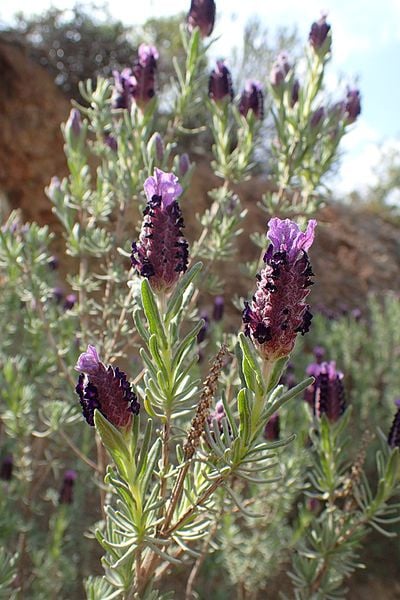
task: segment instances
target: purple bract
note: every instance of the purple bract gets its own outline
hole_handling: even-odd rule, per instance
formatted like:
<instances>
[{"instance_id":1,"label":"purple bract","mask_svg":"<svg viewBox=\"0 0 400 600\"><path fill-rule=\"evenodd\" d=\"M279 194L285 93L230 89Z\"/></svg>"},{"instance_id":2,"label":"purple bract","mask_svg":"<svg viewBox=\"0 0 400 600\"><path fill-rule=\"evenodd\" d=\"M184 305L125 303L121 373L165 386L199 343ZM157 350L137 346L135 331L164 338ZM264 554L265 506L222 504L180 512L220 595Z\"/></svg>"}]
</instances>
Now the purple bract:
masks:
<instances>
[{"instance_id":1,"label":"purple bract","mask_svg":"<svg viewBox=\"0 0 400 600\"><path fill-rule=\"evenodd\" d=\"M262 89L260 83L253 81L255 82L248 82L241 96L239 106L239 111L245 118L251 109L257 119L262 120L264 113L264 97Z\"/></svg>"}]
</instances>

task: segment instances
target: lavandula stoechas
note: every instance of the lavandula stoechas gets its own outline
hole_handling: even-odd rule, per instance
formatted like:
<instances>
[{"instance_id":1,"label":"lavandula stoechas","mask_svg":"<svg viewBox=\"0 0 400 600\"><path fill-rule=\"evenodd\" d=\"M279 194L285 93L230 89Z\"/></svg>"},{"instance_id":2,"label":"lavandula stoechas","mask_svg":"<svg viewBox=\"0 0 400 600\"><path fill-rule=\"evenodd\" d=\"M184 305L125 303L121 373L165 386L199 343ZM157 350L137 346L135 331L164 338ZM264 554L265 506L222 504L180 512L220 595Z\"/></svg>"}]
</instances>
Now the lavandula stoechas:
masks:
<instances>
[{"instance_id":1,"label":"lavandula stoechas","mask_svg":"<svg viewBox=\"0 0 400 600\"><path fill-rule=\"evenodd\" d=\"M73 504L73 490L75 481L77 477L77 474L75 470L70 469L64 472L63 482L59 494L59 504Z\"/></svg>"},{"instance_id":2,"label":"lavandula stoechas","mask_svg":"<svg viewBox=\"0 0 400 600\"><path fill-rule=\"evenodd\" d=\"M311 278L313 274L307 252L314 240L315 219L309 221L306 232L302 232L297 224L287 219L272 218L269 222L268 238L271 242L264 256L265 266L257 276L257 287L251 303L246 302L243 314L243 321L245 325L245 334L251 338L261 355L268 361L272 362L289 355L294 346L297 333L306 333L309 328L312 316L305 301L312 283Z\"/></svg>"},{"instance_id":3,"label":"lavandula stoechas","mask_svg":"<svg viewBox=\"0 0 400 600\"><path fill-rule=\"evenodd\" d=\"M135 100L137 106L143 110L155 94L155 84L157 61L159 55L156 48L145 44L140 44L138 51L138 56L132 69L128 68L123 69L121 72L113 71L114 81L114 89L112 97L112 107L118 109L130 109L132 104L132 100Z\"/></svg>"},{"instance_id":4,"label":"lavandula stoechas","mask_svg":"<svg viewBox=\"0 0 400 600\"><path fill-rule=\"evenodd\" d=\"M219 103L227 100L232 101L234 96L231 75L223 60L218 60L215 69L210 73L208 90L209 96L214 102Z\"/></svg>"},{"instance_id":5,"label":"lavandula stoechas","mask_svg":"<svg viewBox=\"0 0 400 600\"><path fill-rule=\"evenodd\" d=\"M320 19L312 24L311 29L309 35L309 41L311 46L315 52L321 56L323 56L329 52L331 47L331 27L326 21L326 15L322 15Z\"/></svg>"},{"instance_id":6,"label":"lavandula stoechas","mask_svg":"<svg viewBox=\"0 0 400 600\"><path fill-rule=\"evenodd\" d=\"M334 361L322 362L321 364L313 363L307 368L307 374L315 377L315 382L305 390L305 399L310 405L315 415L320 419L324 413L330 422L336 422L344 412L346 407L343 380L343 373L336 369L336 365Z\"/></svg>"},{"instance_id":7,"label":"lavandula stoechas","mask_svg":"<svg viewBox=\"0 0 400 600\"><path fill-rule=\"evenodd\" d=\"M188 28L190 32L196 27L198 27L200 31L201 37L205 38L211 34L213 30L215 21L216 9L215 0L191 0L191 6L187 18Z\"/></svg>"},{"instance_id":8,"label":"lavandula stoechas","mask_svg":"<svg viewBox=\"0 0 400 600\"><path fill-rule=\"evenodd\" d=\"M144 187L148 202L144 212L142 227L138 242L133 242L132 247L131 261L132 265L140 275L146 277L155 291L169 291L179 279L180 274L186 271L188 263L188 244L182 234L182 229L184 225L181 210L176 198L181 194L182 190L177 178L173 173L166 173L156 168L153 177L149 177L145 182Z\"/></svg>"},{"instance_id":9,"label":"lavandula stoechas","mask_svg":"<svg viewBox=\"0 0 400 600\"><path fill-rule=\"evenodd\" d=\"M117 427L125 428L131 424L133 414L138 415L140 405L125 374L117 367L107 366L102 363L94 346L88 345L87 351L79 356L75 369L80 372L76 391L79 396L83 414L89 425L94 426L94 413L95 409L99 410L107 420Z\"/></svg>"},{"instance_id":10,"label":"lavandula stoechas","mask_svg":"<svg viewBox=\"0 0 400 600\"><path fill-rule=\"evenodd\" d=\"M246 84L244 91L242 93L239 104L239 111L245 118L249 111L252 111L256 119L262 120L264 115L264 97L261 85L259 82L251 81Z\"/></svg>"},{"instance_id":11,"label":"lavandula stoechas","mask_svg":"<svg viewBox=\"0 0 400 600\"><path fill-rule=\"evenodd\" d=\"M388 443L391 448L395 448L396 447L400 448L400 399L396 399L395 403L398 408L393 421L388 437Z\"/></svg>"}]
</instances>

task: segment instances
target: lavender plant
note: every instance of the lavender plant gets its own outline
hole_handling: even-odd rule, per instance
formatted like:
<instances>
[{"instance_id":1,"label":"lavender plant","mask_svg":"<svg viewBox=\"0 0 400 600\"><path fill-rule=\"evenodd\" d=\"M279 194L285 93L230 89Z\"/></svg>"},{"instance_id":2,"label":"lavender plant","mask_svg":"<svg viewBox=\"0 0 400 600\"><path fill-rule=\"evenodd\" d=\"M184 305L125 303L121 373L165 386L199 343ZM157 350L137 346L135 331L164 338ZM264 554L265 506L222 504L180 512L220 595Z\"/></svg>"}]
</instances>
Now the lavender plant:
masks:
<instances>
[{"instance_id":1,"label":"lavender plant","mask_svg":"<svg viewBox=\"0 0 400 600\"><path fill-rule=\"evenodd\" d=\"M253 297L242 305L243 323L224 333L224 299L216 297L212 319L200 319L199 300L222 289L221 261L234 260L245 214L235 186L252 174L254 144L264 112L265 84L251 80L236 98L227 62L219 60L210 75L208 90L195 78L215 22L215 2L193 0L181 38L187 59L181 64L175 61L176 79L169 91L170 112L165 113L157 91L158 49L143 43L132 66L114 74L113 81L102 79L80 85L86 106L75 105L62 129L69 175L61 181L55 176L46 190L63 233L66 256L59 261L54 257L49 229L23 223L19 214L14 212L0 230L0 279L6 283L0 305L2 336L0 350L1 411L0 415L1 541L5 548L0 580L1 593L18 598L78 597L83 592L75 582L83 580L87 598L155 599L169 597L177 568L187 574L182 597L193 598L210 553L221 562L239 598L254 598L295 551L292 576L295 598L336 597L351 569L354 552L369 528L397 519L398 504L390 499L399 493L398 415L377 458L378 486L374 493L370 471L362 469L364 458L346 454L346 433L352 425L350 407L344 411L341 376L331 361L320 365L296 385L287 378L288 358L310 327L312 316L307 302L313 276L308 252L314 240L315 220L305 218L316 210L316 196L336 156L340 139L360 112L359 92L350 90L345 103L328 110L319 105L331 34L324 17L311 27L305 78L300 85L286 55L281 55L271 74L270 88L277 139L274 149L274 189L263 204L299 219L270 217L263 249ZM199 217L200 231L197 238L184 226L190 207L193 160L180 146L181 135L196 137L200 128L188 127L193 103L207 105L210 117L212 168L220 183L210 191L210 207ZM100 576L93 537L101 544L104 574ZM332 360L342 360L335 351L343 341L340 331L332 339ZM352 400L354 414L362 414L362 394L357 402ZM313 513L304 493L321 507ZM256 550L259 556L253 564L247 557ZM327 326L316 319L318 335ZM389 414L381 417L389 433ZM300 399L304 393L312 409Z\"/></svg>"}]
</instances>

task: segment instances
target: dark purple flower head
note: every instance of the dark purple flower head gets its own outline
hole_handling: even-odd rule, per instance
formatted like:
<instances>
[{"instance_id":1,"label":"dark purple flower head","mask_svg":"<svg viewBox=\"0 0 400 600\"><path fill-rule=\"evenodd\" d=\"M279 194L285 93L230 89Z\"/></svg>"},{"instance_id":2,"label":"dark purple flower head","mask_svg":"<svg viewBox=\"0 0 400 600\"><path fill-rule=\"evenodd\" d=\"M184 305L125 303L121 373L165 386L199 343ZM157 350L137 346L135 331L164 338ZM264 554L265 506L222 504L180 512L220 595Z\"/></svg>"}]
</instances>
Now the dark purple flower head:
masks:
<instances>
[{"instance_id":1,"label":"dark purple flower head","mask_svg":"<svg viewBox=\"0 0 400 600\"><path fill-rule=\"evenodd\" d=\"M89 345L86 351L79 356L75 369L80 372L76 391L79 396L84 416L89 425L94 426L94 410L98 409L115 427L128 427L131 423L133 414L137 415L140 407L136 395L131 388L131 384L127 380L126 375L117 367L106 366L101 362L94 346Z\"/></svg>"},{"instance_id":2,"label":"dark purple flower head","mask_svg":"<svg viewBox=\"0 0 400 600\"><path fill-rule=\"evenodd\" d=\"M275 441L279 440L280 436L280 418L278 413L274 413L271 417L265 426L264 433L264 438L268 441Z\"/></svg>"},{"instance_id":3,"label":"dark purple flower head","mask_svg":"<svg viewBox=\"0 0 400 600\"><path fill-rule=\"evenodd\" d=\"M55 256L51 256L48 261L48 265L51 270L57 270L59 265L59 261L57 257Z\"/></svg>"},{"instance_id":4,"label":"dark purple flower head","mask_svg":"<svg viewBox=\"0 0 400 600\"><path fill-rule=\"evenodd\" d=\"M117 140L113 135L109 134L105 134L104 137L104 142L113 152L117 152L118 148L118 144Z\"/></svg>"},{"instance_id":5,"label":"dark purple flower head","mask_svg":"<svg viewBox=\"0 0 400 600\"><path fill-rule=\"evenodd\" d=\"M293 83L291 93L291 101L290 103L292 108L295 106L298 101L299 97L300 85L299 80L296 78Z\"/></svg>"},{"instance_id":6,"label":"dark purple flower head","mask_svg":"<svg viewBox=\"0 0 400 600\"><path fill-rule=\"evenodd\" d=\"M270 82L273 87L277 88L281 86L292 67L289 61L288 53L282 51L278 56L273 65L270 75Z\"/></svg>"},{"instance_id":7,"label":"dark purple flower head","mask_svg":"<svg viewBox=\"0 0 400 600\"><path fill-rule=\"evenodd\" d=\"M195 26L199 28L201 36L204 38L211 35L214 27L216 12L215 0L191 0L191 4L187 20L189 32L194 30Z\"/></svg>"},{"instance_id":8,"label":"dark purple flower head","mask_svg":"<svg viewBox=\"0 0 400 600\"><path fill-rule=\"evenodd\" d=\"M223 60L218 60L215 68L211 73L209 80L209 90L208 88L209 97L215 102L221 102L227 100L232 101L234 96L231 75Z\"/></svg>"},{"instance_id":9,"label":"dark purple flower head","mask_svg":"<svg viewBox=\"0 0 400 600\"><path fill-rule=\"evenodd\" d=\"M200 318L203 319L204 323L197 335L197 343L201 344L205 339L209 328L209 324L210 320L207 311L201 311L200 314Z\"/></svg>"},{"instance_id":10,"label":"dark purple flower head","mask_svg":"<svg viewBox=\"0 0 400 600\"><path fill-rule=\"evenodd\" d=\"M311 365L307 370L308 375L312 374L315 378L314 384L309 388L309 396L305 399L313 406L314 414L321 419L322 414L326 415L329 421L336 422L344 412L346 407L343 380L343 373L336 370L336 365L334 361L329 362L324 362L319 365L315 365L312 373L310 369ZM312 396L313 391L313 400Z\"/></svg>"},{"instance_id":11,"label":"dark purple flower head","mask_svg":"<svg viewBox=\"0 0 400 600\"><path fill-rule=\"evenodd\" d=\"M75 305L77 301L77 297L75 294L71 293L66 296L64 303L64 310L71 310Z\"/></svg>"},{"instance_id":12,"label":"dark purple flower head","mask_svg":"<svg viewBox=\"0 0 400 600\"><path fill-rule=\"evenodd\" d=\"M310 44L315 51L319 54L324 55L330 50L331 44L331 35L330 33L331 27L326 21L326 15L322 15L320 19L312 24L309 36L309 40Z\"/></svg>"},{"instance_id":13,"label":"dark purple flower head","mask_svg":"<svg viewBox=\"0 0 400 600\"><path fill-rule=\"evenodd\" d=\"M321 106L313 112L310 118L310 127L313 129L318 129L321 124L322 123L325 116L325 107Z\"/></svg>"},{"instance_id":14,"label":"dark purple flower head","mask_svg":"<svg viewBox=\"0 0 400 600\"><path fill-rule=\"evenodd\" d=\"M345 116L346 124L350 124L356 121L357 117L361 114L361 100L360 91L357 89L349 89L347 93L345 107Z\"/></svg>"},{"instance_id":15,"label":"dark purple flower head","mask_svg":"<svg viewBox=\"0 0 400 600\"><path fill-rule=\"evenodd\" d=\"M213 320L218 322L222 320L223 319L224 309L224 300L223 296L216 296L214 302L213 315Z\"/></svg>"},{"instance_id":16,"label":"dark purple flower head","mask_svg":"<svg viewBox=\"0 0 400 600\"><path fill-rule=\"evenodd\" d=\"M159 291L169 291L177 281L181 273L186 271L188 263L188 245L181 231L184 226L182 215L177 199L182 190L175 175L155 169L154 177L149 177L145 182L144 187L148 202L144 212L142 228L138 242L133 242L132 247L131 261L132 265L140 275L148 278L154 290Z\"/></svg>"},{"instance_id":17,"label":"dark purple flower head","mask_svg":"<svg viewBox=\"0 0 400 600\"><path fill-rule=\"evenodd\" d=\"M13 457L10 453L10 455L7 455L2 459L0 467L0 479L4 480L5 481L9 481L12 479L14 462L13 461Z\"/></svg>"},{"instance_id":18,"label":"dark purple flower head","mask_svg":"<svg viewBox=\"0 0 400 600\"><path fill-rule=\"evenodd\" d=\"M239 108L239 113L246 117L250 109L253 111L254 115L257 119L262 120L264 115L264 97L262 89L260 83L255 81L247 82L245 89L242 94L240 99Z\"/></svg>"},{"instance_id":19,"label":"dark purple flower head","mask_svg":"<svg viewBox=\"0 0 400 600\"><path fill-rule=\"evenodd\" d=\"M132 69L135 82L133 88L132 95L135 100L137 105L142 109L144 109L150 100L154 97L155 93L157 62L159 55L157 50L154 46L150 46L145 44L140 44L138 51L138 58Z\"/></svg>"},{"instance_id":20,"label":"dark purple flower head","mask_svg":"<svg viewBox=\"0 0 400 600\"><path fill-rule=\"evenodd\" d=\"M243 317L246 335L250 336L261 354L266 360L273 361L290 354L294 346L297 333L307 333L312 317L304 300L308 296L313 274L307 253L314 239L315 220L309 221L306 231L302 232L296 224L288 219L284 220L273 218L269 222L268 237L271 243L264 257L265 266L257 276L257 289L250 304L246 302Z\"/></svg>"},{"instance_id":21,"label":"dark purple flower head","mask_svg":"<svg viewBox=\"0 0 400 600\"><path fill-rule=\"evenodd\" d=\"M114 81L114 88L111 101L113 109L130 109L134 90L136 85L136 80L130 68L125 68L120 72L116 70L113 71Z\"/></svg>"},{"instance_id":22,"label":"dark purple flower head","mask_svg":"<svg viewBox=\"0 0 400 600\"><path fill-rule=\"evenodd\" d=\"M66 471L65 470L62 486L60 490L59 497L59 504L72 504L73 500L73 490L75 481L77 477L77 472L71 469Z\"/></svg>"},{"instance_id":23,"label":"dark purple flower head","mask_svg":"<svg viewBox=\"0 0 400 600\"><path fill-rule=\"evenodd\" d=\"M400 448L400 398L396 400L395 399L395 403L398 408L393 421L388 437L388 445L392 448L396 447Z\"/></svg>"}]
</instances>

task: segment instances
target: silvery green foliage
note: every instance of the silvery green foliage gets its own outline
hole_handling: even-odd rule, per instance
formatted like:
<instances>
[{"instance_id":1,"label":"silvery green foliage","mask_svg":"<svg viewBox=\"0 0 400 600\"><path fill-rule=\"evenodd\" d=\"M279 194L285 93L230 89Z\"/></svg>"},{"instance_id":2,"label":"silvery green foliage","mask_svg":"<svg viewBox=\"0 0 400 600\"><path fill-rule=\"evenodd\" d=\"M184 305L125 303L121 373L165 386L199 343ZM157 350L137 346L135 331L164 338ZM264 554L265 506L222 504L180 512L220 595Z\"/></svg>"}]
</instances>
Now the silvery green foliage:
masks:
<instances>
[{"instance_id":1,"label":"silvery green foliage","mask_svg":"<svg viewBox=\"0 0 400 600\"><path fill-rule=\"evenodd\" d=\"M292 568L296 595L302 598L320 584L327 594L336 594L351 569L353 551L370 525L380 529L381 519L392 518L390 496L397 492L398 468L396 451L378 453L378 491L362 476L352 489L354 501L347 519L355 533L341 535L341 506L333 506L335 494L343 491L349 468L340 455L348 419L331 428L326 422L314 423L297 397L312 381L308 379L289 390L279 383L286 359L267 369L246 336L232 334L209 368L198 364L197 336L203 324L198 318L197 299L203 291L221 289L223 279L215 267L218 261L233 260L245 213L232 186L249 177L258 125L251 111L245 120L233 103L219 105L208 102L195 73L206 49L196 30L191 37L181 30L186 56L185 65L175 64L177 77L172 98L175 114L167 124L157 109L157 99L150 101L145 111L111 109L112 83L103 79L80 86L85 103L63 127L69 175L61 181L54 177L47 190L61 228L67 257L65 286L77 297L67 305L58 303L55 290L60 280L50 267L52 237L46 227L23 223L19 214L14 212L0 231L0 280L3 285L0 309L1 458L7 452L14 456L14 475L10 481L2 481L0 532L3 545L11 552L1 557L0 581L6 588L6 597L67 598L82 596L80 581L85 580L86 596L93 600L112 598L155 600L169 597L162 591L173 568L192 569L186 588L187 598L195 590L203 562L209 551L219 553L232 583L255 596L295 546L298 552ZM141 284L129 270L126 262L144 204L143 183L155 168L180 170L179 134L195 136L199 129L186 130L192 102L208 103L213 141L213 168L222 183L210 192L211 206L199 219L202 229L191 254L192 264L169 297L155 295L147 279ZM277 191L266 203L296 214L315 210L315 194L334 159L345 126L340 120L338 137L330 141L324 137L332 125L330 118L311 131L309 122L322 86L325 59L310 58L296 109L289 111L287 86L294 82L289 74L274 114L280 146L275 150ZM79 351L89 342L96 345L107 363L125 359L142 406L141 418L134 418L132 431L116 429L98 410L94 416L98 438L83 424L74 390L73 366ZM385 353L373 352L373 361L383 366L382 379L390 378L388 346L377 309L373 318L373 331ZM72 458L78 470L74 504L61 504L59 492L63 469L71 467ZM282 439L267 442L262 436L266 423L279 409L284 423ZM313 514L303 501L302 491L330 504L326 519ZM86 577L99 571L89 530L97 520L96 538L103 548L104 576ZM182 173L183 213L189 209L191 167ZM220 349L223 338L222 326L215 327L208 358ZM209 415L219 398L225 415L220 419ZM256 551L259 558L255 569L243 558ZM339 347L345 334L339 327L333 348ZM326 561L326 553L334 545L335 561ZM309 429L314 449L306 450ZM362 413L362 393L354 408ZM327 447L333 460L325 463Z\"/></svg>"},{"instance_id":2,"label":"silvery green foliage","mask_svg":"<svg viewBox=\"0 0 400 600\"><path fill-rule=\"evenodd\" d=\"M0 547L0 598L6 600L14 600L17 596L17 591L13 585L16 575L16 563L18 559L18 554L11 555L2 547Z\"/></svg>"}]
</instances>

